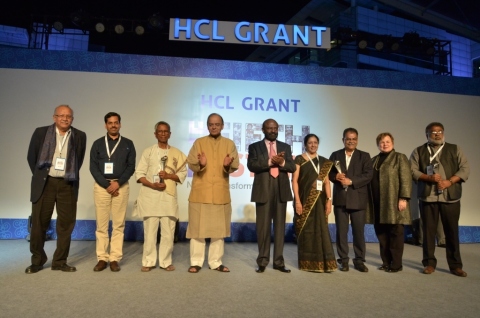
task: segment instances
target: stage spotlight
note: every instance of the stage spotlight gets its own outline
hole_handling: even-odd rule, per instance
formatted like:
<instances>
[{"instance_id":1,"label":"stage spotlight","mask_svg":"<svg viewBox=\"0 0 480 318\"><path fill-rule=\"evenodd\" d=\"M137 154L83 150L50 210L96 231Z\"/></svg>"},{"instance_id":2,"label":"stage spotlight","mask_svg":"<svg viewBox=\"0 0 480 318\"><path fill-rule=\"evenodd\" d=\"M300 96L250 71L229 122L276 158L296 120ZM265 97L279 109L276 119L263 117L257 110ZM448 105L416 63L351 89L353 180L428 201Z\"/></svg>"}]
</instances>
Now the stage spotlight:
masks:
<instances>
[{"instance_id":1,"label":"stage spotlight","mask_svg":"<svg viewBox=\"0 0 480 318\"><path fill-rule=\"evenodd\" d=\"M53 23L53 27L56 31L60 32L63 32L64 28L63 23L60 21L56 21Z\"/></svg>"},{"instance_id":2,"label":"stage spotlight","mask_svg":"<svg viewBox=\"0 0 480 318\"><path fill-rule=\"evenodd\" d=\"M382 51L384 47L384 42L380 40L381 41L377 41L375 45L375 49L378 51Z\"/></svg>"},{"instance_id":3,"label":"stage spotlight","mask_svg":"<svg viewBox=\"0 0 480 318\"><path fill-rule=\"evenodd\" d=\"M393 41L391 45L390 46L391 51L393 51L394 52L399 50L400 46L400 45L398 41Z\"/></svg>"},{"instance_id":4,"label":"stage spotlight","mask_svg":"<svg viewBox=\"0 0 480 318\"><path fill-rule=\"evenodd\" d=\"M117 26L116 24L114 28L115 32L115 33L119 34L119 35L124 33L124 29L125 30L122 24L117 24Z\"/></svg>"},{"instance_id":5,"label":"stage spotlight","mask_svg":"<svg viewBox=\"0 0 480 318\"><path fill-rule=\"evenodd\" d=\"M135 33L138 35L143 35L145 31L144 27L141 25L137 25L135 28Z\"/></svg>"},{"instance_id":6,"label":"stage spotlight","mask_svg":"<svg viewBox=\"0 0 480 318\"><path fill-rule=\"evenodd\" d=\"M98 22L95 26L95 30L99 33L103 33L105 30L105 26L102 22Z\"/></svg>"},{"instance_id":7,"label":"stage spotlight","mask_svg":"<svg viewBox=\"0 0 480 318\"><path fill-rule=\"evenodd\" d=\"M164 18L157 14L154 14L148 18L148 22L151 27L155 29L162 30L164 26Z\"/></svg>"},{"instance_id":8,"label":"stage spotlight","mask_svg":"<svg viewBox=\"0 0 480 318\"><path fill-rule=\"evenodd\" d=\"M358 42L358 46L360 49L364 49L366 48L368 44L366 40L363 39Z\"/></svg>"},{"instance_id":9,"label":"stage spotlight","mask_svg":"<svg viewBox=\"0 0 480 318\"><path fill-rule=\"evenodd\" d=\"M89 23L90 23L90 19L89 14L82 10L79 10L71 14L71 20L74 25L84 30L88 29Z\"/></svg>"}]
</instances>

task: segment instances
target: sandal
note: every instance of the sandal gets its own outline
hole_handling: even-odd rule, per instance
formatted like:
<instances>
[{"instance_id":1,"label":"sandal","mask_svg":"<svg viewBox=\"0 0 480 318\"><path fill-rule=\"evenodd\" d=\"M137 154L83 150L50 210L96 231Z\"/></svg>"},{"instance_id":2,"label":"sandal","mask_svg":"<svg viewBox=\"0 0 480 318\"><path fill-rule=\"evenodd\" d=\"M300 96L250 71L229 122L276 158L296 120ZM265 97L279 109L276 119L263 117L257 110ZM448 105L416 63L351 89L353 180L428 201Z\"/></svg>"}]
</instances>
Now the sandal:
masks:
<instances>
[{"instance_id":1,"label":"sandal","mask_svg":"<svg viewBox=\"0 0 480 318\"><path fill-rule=\"evenodd\" d=\"M147 267L149 266L142 266L141 271L144 272L148 272L155 268L155 266Z\"/></svg>"},{"instance_id":2,"label":"sandal","mask_svg":"<svg viewBox=\"0 0 480 318\"><path fill-rule=\"evenodd\" d=\"M220 265L220 266L214 269L213 270L221 272L225 272L226 273L231 271L228 269L229 268L223 265Z\"/></svg>"},{"instance_id":3,"label":"sandal","mask_svg":"<svg viewBox=\"0 0 480 318\"><path fill-rule=\"evenodd\" d=\"M166 266L168 267L159 267L162 269L166 271L174 271L175 269L175 267L171 264L171 265Z\"/></svg>"},{"instance_id":4,"label":"sandal","mask_svg":"<svg viewBox=\"0 0 480 318\"><path fill-rule=\"evenodd\" d=\"M188 270L189 273L198 273L201 269L201 267L199 266L190 266Z\"/></svg>"}]
</instances>

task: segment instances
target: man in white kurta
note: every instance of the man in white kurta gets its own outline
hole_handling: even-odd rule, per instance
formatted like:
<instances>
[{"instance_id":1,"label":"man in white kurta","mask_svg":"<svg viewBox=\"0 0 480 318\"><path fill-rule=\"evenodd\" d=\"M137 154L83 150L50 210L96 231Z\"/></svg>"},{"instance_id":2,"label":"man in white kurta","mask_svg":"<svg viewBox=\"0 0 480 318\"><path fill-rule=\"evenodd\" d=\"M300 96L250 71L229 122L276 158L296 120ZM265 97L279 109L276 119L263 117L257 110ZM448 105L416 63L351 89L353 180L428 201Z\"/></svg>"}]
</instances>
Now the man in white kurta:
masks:
<instances>
[{"instance_id":1,"label":"man in white kurta","mask_svg":"<svg viewBox=\"0 0 480 318\"><path fill-rule=\"evenodd\" d=\"M186 235L190 239L190 264L189 273L198 273L204 262L206 245L205 238L211 238L208 256L208 263L210 268L221 272L229 272L228 268L221 263L224 252L224 238L230 236L231 206L229 179L229 174L237 170L239 166L239 160L237 150L233 141L220 135L224 125L221 115L213 113L207 118L207 124L210 135L195 140L187 159L189 168L194 172L189 200L189 222Z\"/></svg>"},{"instance_id":2,"label":"man in white kurta","mask_svg":"<svg viewBox=\"0 0 480 318\"><path fill-rule=\"evenodd\" d=\"M174 238L175 224L179 217L177 199L177 183L183 183L187 174L186 155L176 148L167 144L171 134L169 124L161 121L155 125L155 130L154 134L157 139L158 143L144 150L135 173L137 182L142 184L136 203L135 210L138 215L143 218L144 232L144 245L142 261L142 272L148 272L156 266L157 254L156 247L158 226L161 226L161 237L158 255L159 267L172 272L175 268L172 263L172 257Z\"/></svg>"}]
</instances>

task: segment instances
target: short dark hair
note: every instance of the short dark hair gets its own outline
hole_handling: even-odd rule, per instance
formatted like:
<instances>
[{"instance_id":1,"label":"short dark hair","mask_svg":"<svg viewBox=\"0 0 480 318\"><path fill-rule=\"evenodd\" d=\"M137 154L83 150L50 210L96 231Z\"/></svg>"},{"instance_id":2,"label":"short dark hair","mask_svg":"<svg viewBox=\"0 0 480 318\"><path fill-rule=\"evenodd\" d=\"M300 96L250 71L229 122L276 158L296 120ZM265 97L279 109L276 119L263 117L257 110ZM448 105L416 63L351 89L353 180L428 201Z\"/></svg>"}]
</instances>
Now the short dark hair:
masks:
<instances>
[{"instance_id":1,"label":"short dark hair","mask_svg":"<svg viewBox=\"0 0 480 318\"><path fill-rule=\"evenodd\" d=\"M272 121L276 123L278 127L278 122L275 120L271 118L270 118L268 119L267 119L263 122L262 127L262 129L264 129L266 124L268 121Z\"/></svg>"},{"instance_id":2,"label":"short dark hair","mask_svg":"<svg viewBox=\"0 0 480 318\"><path fill-rule=\"evenodd\" d=\"M350 127L351 128L346 128L343 133L343 138L345 138L346 134L350 132L355 133L358 137L358 133L357 129Z\"/></svg>"},{"instance_id":3,"label":"short dark hair","mask_svg":"<svg viewBox=\"0 0 480 318\"><path fill-rule=\"evenodd\" d=\"M114 112L110 112L108 113L104 116L104 120L106 124L107 122L107 121L110 117L114 117L114 116L118 117L118 121L121 122L121 117L118 113Z\"/></svg>"},{"instance_id":4,"label":"short dark hair","mask_svg":"<svg viewBox=\"0 0 480 318\"><path fill-rule=\"evenodd\" d=\"M319 142L319 137L317 135L313 134L307 134L304 138L304 146L308 146L307 145L308 140L312 137L314 137L318 140L316 141Z\"/></svg>"},{"instance_id":5,"label":"short dark hair","mask_svg":"<svg viewBox=\"0 0 480 318\"><path fill-rule=\"evenodd\" d=\"M207 120L207 124L208 126L209 119L213 116L217 116L221 118L222 124L223 126L224 122L223 118L220 114L216 113L212 113L208 116Z\"/></svg>"},{"instance_id":6,"label":"short dark hair","mask_svg":"<svg viewBox=\"0 0 480 318\"><path fill-rule=\"evenodd\" d=\"M394 138L392 134L388 132L383 132L385 133L380 133L376 138L376 145L378 146L380 141L384 138L388 136L389 137L391 138L392 143L394 143Z\"/></svg>"},{"instance_id":7,"label":"short dark hair","mask_svg":"<svg viewBox=\"0 0 480 318\"><path fill-rule=\"evenodd\" d=\"M442 123L438 122L433 122L431 123L426 126L425 132L427 135L430 131L432 127L437 126L442 128L442 131L444 131L444 127Z\"/></svg>"},{"instance_id":8,"label":"short dark hair","mask_svg":"<svg viewBox=\"0 0 480 318\"><path fill-rule=\"evenodd\" d=\"M159 125L164 125L168 127L169 133L170 131L170 126L167 122L163 121L160 121L156 123L154 129L155 127L155 133Z\"/></svg>"}]
</instances>

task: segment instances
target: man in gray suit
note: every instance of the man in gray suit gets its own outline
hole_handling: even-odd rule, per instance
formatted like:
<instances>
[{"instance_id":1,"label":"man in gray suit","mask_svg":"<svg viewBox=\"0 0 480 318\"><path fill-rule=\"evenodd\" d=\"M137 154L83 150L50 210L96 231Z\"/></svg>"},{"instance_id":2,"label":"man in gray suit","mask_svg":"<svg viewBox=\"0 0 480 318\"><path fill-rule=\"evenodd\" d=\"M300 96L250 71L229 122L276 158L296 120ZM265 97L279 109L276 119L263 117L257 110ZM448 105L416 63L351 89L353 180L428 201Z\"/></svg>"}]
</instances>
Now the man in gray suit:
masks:
<instances>
[{"instance_id":1,"label":"man in gray suit","mask_svg":"<svg viewBox=\"0 0 480 318\"><path fill-rule=\"evenodd\" d=\"M283 252L285 231L286 209L287 201L293 201L288 174L294 172L296 168L292 158L291 147L287 144L276 140L278 136L278 123L272 119L268 119L263 122L262 130L265 136L263 140L250 145L247 166L250 171L255 173L252 189L251 201L256 203L256 228L259 253L257 260L257 264L256 273L263 273L269 262L270 256L271 234L271 224L273 219L274 235L274 253L273 268L287 274L291 270L285 267Z\"/></svg>"},{"instance_id":2,"label":"man in gray suit","mask_svg":"<svg viewBox=\"0 0 480 318\"><path fill-rule=\"evenodd\" d=\"M336 240L337 252L339 257L338 262L341 264L340 271L349 271L349 250L347 238L350 218L352 228L353 238L353 244L355 256L353 261L355 269L361 272L368 272L368 268L364 265L365 259L365 240L364 236L365 218L365 210L367 206L368 198L367 186L373 176L373 170L370 155L366 152L357 149L358 139L358 131L354 128L348 128L344 130L342 141L345 147L332 153L329 159L335 163L336 169L331 169L329 175L329 179L334 183L333 200L336 228Z\"/></svg>"}]
</instances>

